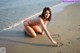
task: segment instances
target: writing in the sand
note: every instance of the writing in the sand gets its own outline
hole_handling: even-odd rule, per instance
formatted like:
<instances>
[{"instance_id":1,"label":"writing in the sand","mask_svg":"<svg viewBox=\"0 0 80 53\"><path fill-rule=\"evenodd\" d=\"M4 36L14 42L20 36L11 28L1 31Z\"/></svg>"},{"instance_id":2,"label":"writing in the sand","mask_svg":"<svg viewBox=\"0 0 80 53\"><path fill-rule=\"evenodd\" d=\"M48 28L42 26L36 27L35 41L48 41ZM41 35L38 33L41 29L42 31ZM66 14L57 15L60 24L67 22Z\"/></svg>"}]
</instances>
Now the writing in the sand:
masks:
<instances>
[{"instance_id":1,"label":"writing in the sand","mask_svg":"<svg viewBox=\"0 0 80 53\"><path fill-rule=\"evenodd\" d=\"M6 47L0 47L0 53L6 53Z\"/></svg>"}]
</instances>

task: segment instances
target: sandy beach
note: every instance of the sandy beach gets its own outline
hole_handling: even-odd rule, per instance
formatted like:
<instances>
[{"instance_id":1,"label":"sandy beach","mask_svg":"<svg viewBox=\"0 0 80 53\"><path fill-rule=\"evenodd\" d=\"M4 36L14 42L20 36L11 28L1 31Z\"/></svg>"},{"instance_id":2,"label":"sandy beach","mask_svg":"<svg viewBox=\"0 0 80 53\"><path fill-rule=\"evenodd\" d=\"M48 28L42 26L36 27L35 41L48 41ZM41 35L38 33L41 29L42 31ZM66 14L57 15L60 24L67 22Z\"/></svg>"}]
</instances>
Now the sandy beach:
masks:
<instances>
[{"instance_id":1,"label":"sandy beach","mask_svg":"<svg viewBox=\"0 0 80 53\"><path fill-rule=\"evenodd\" d=\"M59 6L56 6L56 8L51 8L52 12L52 16L53 14L51 22L49 23L47 27L50 33L54 40L56 40L58 43L59 41L59 43L58 47L52 47L52 43L51 42L46 35L40 36L42 35L39 35L35 38L31 38L24 34L24 29L23 24L17 26L9 30L8 30L1 32L0 33L0 47L5 47L6 49L6 53L80 53L80 4L78 3L76 3L64 6L66 5L64 3ZM58 11L53 11L57 8L63 8L63 9L57 12Z\"/></svg>"}]
</instances>

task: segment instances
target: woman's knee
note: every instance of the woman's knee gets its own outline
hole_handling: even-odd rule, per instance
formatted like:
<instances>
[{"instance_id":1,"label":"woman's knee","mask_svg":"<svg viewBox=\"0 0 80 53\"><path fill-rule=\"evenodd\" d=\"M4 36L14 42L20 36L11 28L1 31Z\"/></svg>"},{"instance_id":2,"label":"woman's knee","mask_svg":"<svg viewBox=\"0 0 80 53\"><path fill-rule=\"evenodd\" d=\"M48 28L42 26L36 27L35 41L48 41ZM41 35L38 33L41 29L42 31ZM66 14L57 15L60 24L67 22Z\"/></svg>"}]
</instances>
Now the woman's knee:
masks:
<instances>
[{"instance_id":1,"label":"woman's knee","mask_svg":"<svg viewBox=\"0 0 80 53\"><path fill-rule=\"evenodd\" d=\"M30 35L32 37L36 37L37 36L35 32L30 26L26 26L25 30L26 32L26 34L27 32L29 36Z\"/></svg>"}]
</instances>

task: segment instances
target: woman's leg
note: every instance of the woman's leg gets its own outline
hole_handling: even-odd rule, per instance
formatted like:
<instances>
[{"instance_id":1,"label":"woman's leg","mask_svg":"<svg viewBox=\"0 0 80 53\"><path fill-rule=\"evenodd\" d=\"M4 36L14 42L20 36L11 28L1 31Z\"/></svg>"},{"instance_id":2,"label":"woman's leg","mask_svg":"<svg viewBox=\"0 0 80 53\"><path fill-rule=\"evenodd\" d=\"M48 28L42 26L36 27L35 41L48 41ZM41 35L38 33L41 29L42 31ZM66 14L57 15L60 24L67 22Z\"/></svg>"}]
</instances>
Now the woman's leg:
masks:
<instances>
[{"instance_id":1,"label":"woman's leg","mask_svg":"<svg viewBox=\"0 0 80 53\"><path fill-rule=\"evenodd\" d=\"M35 31L38 35L39 34L44 35L45 34L44 30L42 33L42 29L37 25L32 27Z\"/></svg>"},{"instance_id":2,"label":"woman's leg","mask_svg":"<svg viewBox=\"0 0 80 53\"><path fill-rule=\"evenodd\" d=\"M36 33L35 32L30 26L26 26L25 28L26 30L26 34L27 32L30 36L35 37L36 37Z\"/></svg>"},{"instance_id":3,"label":"woman's leg","mask_svg":"<svg viewBox=\"0 0 80 53\"><path fill-rule=\"evenodd\" d=\"M36 25L37 26L32 26L32 27L35 31L36 32L41 33L42 31L40 27Z\"/></svg>"},{"instance_id":4,"label":"woman's leg","mask_svg":"<svg viewBox=\"0 0 80 53\"><path fill-rule=\"evenodd\" d=\"M31 26L27 25L24 23L24 25L26 33L33 37L36 37L36 33L35 32Z\"/></svg>"}]
</instances>

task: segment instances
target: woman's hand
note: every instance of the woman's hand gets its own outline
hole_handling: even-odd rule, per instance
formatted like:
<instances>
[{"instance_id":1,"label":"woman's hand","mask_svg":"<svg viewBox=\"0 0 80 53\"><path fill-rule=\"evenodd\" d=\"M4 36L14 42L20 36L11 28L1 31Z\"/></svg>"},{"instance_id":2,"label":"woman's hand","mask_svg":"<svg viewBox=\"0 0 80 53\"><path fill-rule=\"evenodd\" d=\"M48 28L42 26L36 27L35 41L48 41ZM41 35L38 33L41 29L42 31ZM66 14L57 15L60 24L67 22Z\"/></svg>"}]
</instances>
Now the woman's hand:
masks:
<instances>
[{"instance_id":1,"label":"woman's hand","mask_svg":"<svg viewBox=\"0 0 80 53\"><path fill-rule=\"evenodd\" d=\"M54 46L58 46L58 43L55 41L53 45Z\"/></svg>"}]
</instances>

